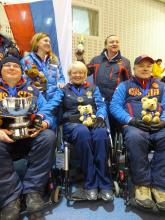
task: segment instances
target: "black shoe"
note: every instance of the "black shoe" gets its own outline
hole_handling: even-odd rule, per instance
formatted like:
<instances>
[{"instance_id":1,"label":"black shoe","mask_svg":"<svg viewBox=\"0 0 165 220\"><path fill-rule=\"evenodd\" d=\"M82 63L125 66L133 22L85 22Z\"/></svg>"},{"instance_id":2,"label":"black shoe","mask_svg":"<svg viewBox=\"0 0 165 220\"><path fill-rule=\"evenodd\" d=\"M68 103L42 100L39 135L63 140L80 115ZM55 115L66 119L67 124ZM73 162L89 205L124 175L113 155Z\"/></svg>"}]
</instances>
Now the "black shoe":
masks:
<instances>
[{"instance_id":1,"label":"black shoe","mask_svg":"<svg viewBox=\"0 0 165 220\"><path fill-rule=\"evenodd\" d=\"M75 201L81 200L79 201L83 200L87 200L86 193L84 193L84 189L80 188L78 189L74 192L71 194L71 198Z\"/></svg>"},{"instance_id":2,"label":"black shoe","mask_svg":"<svg viewBox=\"0 0 165 220\"><path fill-rule=\"evenodd\" d=\"M44 202L40 193L36 192L31 193L27 194L26 195L26 210L30 212L40 211L42 210L44 206Z\"/></svg>"},{"instance_id":3,"label":"black shoe","mask_svg":"<svg viewBox=\"0 0 165 220\"><path fill-rule=\"evenodd\" d=\"M87 190L86 188L85 193L88 200L97 200L98 196L98 190L97 189L93 189Z\"/></svg>"},{"instance_id":4,"label":"black shoe","mask_svg":"<svg viewBox=\"0 0 165 220\"><path fill-rule=\"evenodd\" d=\"M21 200L17 199L13 201L8 204L3 208L2 209L0 215L0 219L5 220L17 220L19 219L20 209L20 201Z\"/></svg>"},{"instance_id":5,"label":"black shoe","mask_svg":"<svg viewBox=\"0 0 165 220\"><path fill-rule=\"evenodd\" d=\"M105 201L113 201L114 197L113 196L113 191L111 190L107 190L104 189L100 190L99 194L99 198L101 198Z\"/></svg>"}]
</instances>

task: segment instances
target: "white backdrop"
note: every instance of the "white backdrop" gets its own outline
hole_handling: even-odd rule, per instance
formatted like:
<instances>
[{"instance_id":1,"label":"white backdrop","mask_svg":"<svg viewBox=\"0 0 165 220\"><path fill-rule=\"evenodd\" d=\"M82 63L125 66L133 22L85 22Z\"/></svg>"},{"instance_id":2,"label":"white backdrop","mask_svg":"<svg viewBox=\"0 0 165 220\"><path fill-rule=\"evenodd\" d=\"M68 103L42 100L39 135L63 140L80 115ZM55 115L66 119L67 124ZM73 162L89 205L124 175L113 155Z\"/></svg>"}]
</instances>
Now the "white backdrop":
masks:
<instances>
[{"instance_id":1,"label":"white backdrop","mask_svg":"<svg viewBox=\"0 0 165 220\"><path fill-rule=\"evenodd\" d=\"M70 64L72 60L72 27L71 8L71 0L53 0L55 12L56 22L57 35L58 39L59 47L60 58L62 63L64 74L67 80L67 70L68 64Z\"/></svg>"}]
</instances>

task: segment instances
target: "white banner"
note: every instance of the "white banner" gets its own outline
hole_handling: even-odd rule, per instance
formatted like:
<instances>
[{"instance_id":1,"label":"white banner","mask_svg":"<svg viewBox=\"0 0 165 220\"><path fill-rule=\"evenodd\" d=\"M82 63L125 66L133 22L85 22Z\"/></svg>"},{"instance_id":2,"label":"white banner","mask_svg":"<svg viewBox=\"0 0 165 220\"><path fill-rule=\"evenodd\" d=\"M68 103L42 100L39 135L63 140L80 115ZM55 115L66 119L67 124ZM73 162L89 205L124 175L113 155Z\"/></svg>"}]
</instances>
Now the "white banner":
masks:
<instances>
[{"instance_id":1,"label":"white banner","mask_svg":"<svg viewBox=\"0 0 165 220\"><path fill-rule=\"evenodd\" d=\"M72 62L72 17L71 0L53 0L54 7L55 13L56 25L57 35L59 47L59 51L60 57L62 64L63 69L66 80L68 79L67 75L67 71L68 65L69 64Z\"/></svg>"}]
</instances>

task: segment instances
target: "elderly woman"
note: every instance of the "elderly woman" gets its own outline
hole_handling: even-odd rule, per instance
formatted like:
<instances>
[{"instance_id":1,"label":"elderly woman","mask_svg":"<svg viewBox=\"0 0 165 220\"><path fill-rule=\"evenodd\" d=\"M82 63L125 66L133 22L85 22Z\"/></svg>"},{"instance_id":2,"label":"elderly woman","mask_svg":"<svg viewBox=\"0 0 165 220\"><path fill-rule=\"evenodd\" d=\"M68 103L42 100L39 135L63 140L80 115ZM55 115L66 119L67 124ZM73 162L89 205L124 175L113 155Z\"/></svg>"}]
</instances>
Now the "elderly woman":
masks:
<instances>
[{"instance_id":1,"label":"elderly woman","mask_svg":"<svg viewBox=\"0 0 165 220\"><path fill-rule=\"evenodd\" d=\"M76 154L79 158L80 162L85 178L84 189L86 196L88 200L95 200L99 197L106 201L109 201L113 199L113 194L111 188L111 183L110 176L107 164L108 157L107 152L107 146L108 138L106 129L104 121L107 115L106 111L106 107L100 94L98 87L92 86L86 81L87 75L87 67L81 62L77 61L70 65L68 72L69 77L70 81L62 90L58 89L58 91L54 97L49 101L45 107L41 109L42 113L49 114L51 115L53 110L57 108L62 102L63 107L63 120L64 124L63 128L64 132L64 136L72 143L74 144ZM93 111L96 116L96 118L92 127L88 127L82 124L79 118L80 116L79 111L80 107L84 106L88 105L92 106Z\"/></svg>"},{"instance_id":2,"label":"elderly woman","mask_svg":"<svg viewBox=\"0 0 165 220\"><path fill-rule=\"evenodd\" d=\"M57 87L63 88L65 84L65 79L63 74L61 65L56 55L52 53L50 37L45 33L41 32L39 32L34 35L31 41L31 52L26 56L22 59L21 64L22 62L22 67L25 73L31 84L35 85L36 87L40 88L41 92L42 90L45 97L47 101L48 100L53 97L54 94Z\"/></svg>"}]
</instances>

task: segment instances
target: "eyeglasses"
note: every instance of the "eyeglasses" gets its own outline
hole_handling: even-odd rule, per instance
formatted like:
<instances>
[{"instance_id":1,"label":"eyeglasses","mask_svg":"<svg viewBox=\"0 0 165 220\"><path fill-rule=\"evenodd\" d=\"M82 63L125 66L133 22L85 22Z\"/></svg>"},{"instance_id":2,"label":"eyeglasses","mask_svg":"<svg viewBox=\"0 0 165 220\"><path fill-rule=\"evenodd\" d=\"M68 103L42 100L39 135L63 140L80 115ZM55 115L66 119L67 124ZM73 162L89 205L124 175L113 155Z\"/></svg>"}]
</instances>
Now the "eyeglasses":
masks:
<instances>
[{"instance_id":1,"label":"eyeglasses","mask_svg":"<svg viewBox=\"0 0 165 220\"><path fill-rule=\"evenodd\" d=\"M21 67L19 65L15 64L4 64L3 67L7 68L11 68L11 67L15 69L21 69Z\"/></svg>"}]
</instances>

